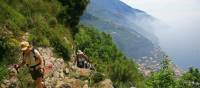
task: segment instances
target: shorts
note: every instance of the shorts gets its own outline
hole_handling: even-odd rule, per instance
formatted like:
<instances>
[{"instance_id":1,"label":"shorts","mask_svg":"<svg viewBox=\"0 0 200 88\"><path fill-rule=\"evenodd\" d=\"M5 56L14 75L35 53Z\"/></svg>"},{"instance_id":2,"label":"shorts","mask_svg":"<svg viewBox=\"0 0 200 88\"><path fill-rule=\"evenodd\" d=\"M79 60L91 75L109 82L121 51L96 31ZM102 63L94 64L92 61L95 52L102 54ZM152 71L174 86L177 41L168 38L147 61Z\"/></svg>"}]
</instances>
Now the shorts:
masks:
<instances>
[{"instance_id":1,"label":"shorts","mask_svg":"<svg viewBox=\"0 0 200 88\"><path fill-rule=\"evenodd\" d=\"M77 65L79 68L89 68L90 66L90 64L88 62L84 61L79 61Z\"/></svg>"},{"instance_id":2,"label":"shorts","mask_svg":"<svg viewBox=\"0 0 200 88\"><path fill-rule=\"evenodd\" d=\"M39 70L32 70L34 71L30 71L31 75L33 80L38 80L36 79L42 77L43 79L44 74Z\"/></svg>"},{"instance_id":3,"label":"shorts","mask_svg":"<svg viewBox=\"0 0 200 88\"><path fill-rule=\"evenodd\" d=\"M84 68L84 61L79 61L77 64L78 67L80 68Z\"/></svg>"}]
</instances>

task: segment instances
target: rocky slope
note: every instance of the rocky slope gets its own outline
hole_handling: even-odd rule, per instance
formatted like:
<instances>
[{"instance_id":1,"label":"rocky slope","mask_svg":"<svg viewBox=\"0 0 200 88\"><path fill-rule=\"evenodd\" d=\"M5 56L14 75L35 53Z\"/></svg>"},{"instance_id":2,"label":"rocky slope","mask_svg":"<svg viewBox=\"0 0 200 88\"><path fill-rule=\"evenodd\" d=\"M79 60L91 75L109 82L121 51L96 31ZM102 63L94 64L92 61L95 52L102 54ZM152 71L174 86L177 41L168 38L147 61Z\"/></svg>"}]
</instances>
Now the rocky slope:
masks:
<instances>
[{"instance_id":1,"label":"rocky slope","mask_svg":"<svg viewBox=\"0 0 200 88\"><path fill-rule=\"evenodd\" d=\"M73 57L71 62L64 62L63 58L57 58L53 53L53 48L38 48L38 49L42 55L45 60L45 65L47 69L45 73L46 73L44 77L44 83L46 87L47 88L114 88L112 85L112 81L109 79L105 79L99 82L100 83L92 84L92 86L89 79L94 73L94 71L87 69L82 69L75 66L74 67L73 61ZM9 69L10 73L9 77L6 79L5 79L3 83L2 82L0 88L22 88L22 85L17 81L20 81L21 80L17 78L17 71L11 66ZM29 83L33 85L33 83L31 82ZM85 76L85 79L81 79L84 78Z\"/></svg>"}]
</instances>

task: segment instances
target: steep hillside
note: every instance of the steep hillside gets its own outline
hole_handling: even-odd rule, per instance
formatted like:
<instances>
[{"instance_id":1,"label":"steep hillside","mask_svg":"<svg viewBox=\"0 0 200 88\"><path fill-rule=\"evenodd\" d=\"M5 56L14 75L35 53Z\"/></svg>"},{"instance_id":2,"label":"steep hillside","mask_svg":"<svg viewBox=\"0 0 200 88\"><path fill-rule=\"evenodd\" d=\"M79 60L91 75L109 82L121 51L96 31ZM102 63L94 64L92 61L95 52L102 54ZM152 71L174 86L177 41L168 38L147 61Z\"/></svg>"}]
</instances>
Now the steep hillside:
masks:
<instances>
[{"instance_id":1,"label":"steep hillside","mask_svg":"<svg viewBox=\"0 0 200 88\"><path fill-rule=\"evenodd\" d=\"M39 49L47 63L52 65L53 70L51 70L45 79L45 85L51 88L61 88L65 87L74 88L88 88L88 86L92 88L112 88L113 86L117 88L125 88L135 86L138 88L144 88L144 79L142 75L138 72L137 66L134 62L127 59L115 45L112 41L112 38L108 34L97 31L96 29L78 25L79 23L79 18L82 14L86 6L87 6L88 0L33 0L0 0L0 50L0 79L1 87L10 86L9 82L10 83L14 82L15 83L14 87L25 88L33 88L33 83L30 76L29 72L27 68L20 69L18 74L14 68L14 72L12 68L13 64L20 63L22 58L22 54L20 50L20 45L19 45L21 41L29 41L34 47ZM76 49L82 49L88 56L91 60L96 70L94 73L92 70L84 69L74 68L73 62L75 54ZM86 76L80 76L85 73L90 73ZM17 80L11 80L15 78L19 79ZM13 72L17 74L13 75ZM5 80L7 79L12 79L10 80ZM11 69L7 69L10 67Z\"/></svg>"},{"instance_id":2,"label":"steep hillside","mask_svg":"<svg viewBox=\"0 0 200 88\"><path fill-rule=\"evenodd\" d=\"M121 50L129 57L136 58L140 58L144 56L149 56L151 51L154 49L154 46L151 41L144 37L140 34L136 32L136 31L124 26L121 26L114 22L112 22L101 20L101 18L98 18L89 14L88 14L80 21L84 22L82 23L89 26L97 27L102 31L103 31L112 35L114 41Z\"/></svg>"},{"instance_id":3,"label":"steep hillside","mask_svg":"<svg viewBox=\"0 0 200 88\"><path fill-rule=\"evenodd\" d=\"M113 36L115 42L120 49L128 56L134 58L140 58L146 56L152 56L152 52L154 52L155 48L159 48L157 41L157 39L153 33L153 28L152 24L155 19L146 13L140 10L132 8L119 0L100 0L102 1L96 0L91 0L91 1L84 14L81 18L81 23L82 23L89 26L93 26L99 28L100 30L110 34Z\"/></svg>"}]
</instances>

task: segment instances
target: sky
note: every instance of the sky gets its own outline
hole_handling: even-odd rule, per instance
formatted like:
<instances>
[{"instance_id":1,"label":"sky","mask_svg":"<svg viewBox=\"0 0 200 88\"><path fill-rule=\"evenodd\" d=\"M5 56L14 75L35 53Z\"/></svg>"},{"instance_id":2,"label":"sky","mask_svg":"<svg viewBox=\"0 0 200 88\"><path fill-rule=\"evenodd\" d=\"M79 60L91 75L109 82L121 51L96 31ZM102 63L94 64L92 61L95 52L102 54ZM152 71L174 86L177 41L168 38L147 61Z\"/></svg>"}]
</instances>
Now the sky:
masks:
<instances>
[{"instance_id":1,"label":"sky","mask_svg":"<svg viewBox=\"0 0 200 88\"><path fill-rule=\"evenodd\" d=\"M160 45L164 51L172 57L175 64L176 64L182 68L187 68L191 66L197 67L200 68L200 4L200 0L120 0L135 8L136 8L144 11L160 20L170 26L169 27L168 29L164 28L159 28L159 29L155 31L155 33L159 39Z\"/></svg>"}]
</instances>

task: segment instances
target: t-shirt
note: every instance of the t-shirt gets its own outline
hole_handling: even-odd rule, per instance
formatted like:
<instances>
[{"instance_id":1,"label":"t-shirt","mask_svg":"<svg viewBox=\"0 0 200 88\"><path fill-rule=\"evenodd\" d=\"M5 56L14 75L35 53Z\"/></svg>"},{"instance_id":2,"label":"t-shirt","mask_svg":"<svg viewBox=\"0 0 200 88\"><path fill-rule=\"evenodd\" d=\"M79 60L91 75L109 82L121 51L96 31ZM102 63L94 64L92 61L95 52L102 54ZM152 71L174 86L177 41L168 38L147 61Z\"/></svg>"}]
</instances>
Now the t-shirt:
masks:
<instances>
[{"instance_id":1,"label":"t-shirt","mask_svg":"<svg viewBox=\"0 0 200 88\"><path fill-rule=\"evenodd\" d=\"M33 66L38 64L38 60L34 58L37 57L36 58L41 56L38 50L35 49L29 53L25 54L24 55L24 59L25 61L28 66ZM36 57L34 57L34 56L35 56Z\"/></svg>"},{"instance_id":2,"label":"t-shirt","mask_svg":"<svg viewBox=\"0 0 200 88\"><path fill-rule=\"evenodd\" d=\"M78 61L85 61L85 58L83 54L79 54L77 55Z\"/></svg>"}]
</instances>

